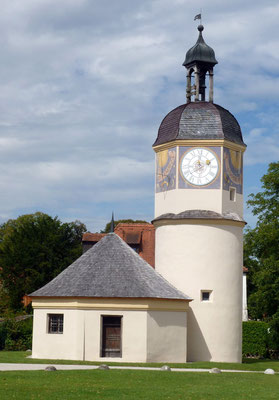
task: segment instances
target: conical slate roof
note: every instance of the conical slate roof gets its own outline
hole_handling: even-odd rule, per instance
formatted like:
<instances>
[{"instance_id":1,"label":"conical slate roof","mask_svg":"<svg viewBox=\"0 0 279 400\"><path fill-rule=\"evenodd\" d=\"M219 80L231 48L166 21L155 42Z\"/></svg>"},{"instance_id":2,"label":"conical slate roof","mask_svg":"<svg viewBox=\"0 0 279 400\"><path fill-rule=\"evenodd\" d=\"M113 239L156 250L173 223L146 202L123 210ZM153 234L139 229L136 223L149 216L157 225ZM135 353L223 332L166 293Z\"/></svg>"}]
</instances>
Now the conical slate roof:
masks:
<instances>
[{"instance_id":1,"label":"conical slate roof","mask_svg":"<svg viewBox=\"0 0 279 400\"><path fill-rule=\"evenodd\" d=\"M116 234L110 233L102 239L50 282L30 295L34 297L90 297L113 298L153 298L168 299L191 300L188 296L179 291L160 275Z\"/></svg>"}]
</instances>

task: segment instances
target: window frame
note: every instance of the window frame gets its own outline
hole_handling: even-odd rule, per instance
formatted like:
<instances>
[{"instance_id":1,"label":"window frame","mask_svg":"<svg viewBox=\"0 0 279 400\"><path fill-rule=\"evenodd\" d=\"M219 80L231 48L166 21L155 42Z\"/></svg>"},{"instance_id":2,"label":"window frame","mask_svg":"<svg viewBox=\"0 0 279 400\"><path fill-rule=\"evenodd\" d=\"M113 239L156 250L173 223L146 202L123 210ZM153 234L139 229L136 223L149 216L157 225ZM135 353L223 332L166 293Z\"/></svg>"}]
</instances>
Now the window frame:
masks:
<instances>
[{"instance_id":1,"label":"window frame","mask_svg":"<svg viewBox=\"0 0 279 400\"><path fill-rule=\"evenodd\" d=\"M201 294L200 298L201 302L206 302L204 303L212 302L212 290L201 290ZM205 299L204 296L206 294L208 294L208 299Z\"/></svg>"},{"instance_id":2,"label":"window frame","mask_svg":"<svg viewBox=\"0 0 279 400\"><path fill-rule=\"evenodd\" d=\"M64 314L52 313L48 313L47 316L47 333L50 334L63 334L64 332ZM55 330L55 325L57 325L56 329ZM55 319L57 319L56 321L52 321Z\"/></svg>"}]
</instances>

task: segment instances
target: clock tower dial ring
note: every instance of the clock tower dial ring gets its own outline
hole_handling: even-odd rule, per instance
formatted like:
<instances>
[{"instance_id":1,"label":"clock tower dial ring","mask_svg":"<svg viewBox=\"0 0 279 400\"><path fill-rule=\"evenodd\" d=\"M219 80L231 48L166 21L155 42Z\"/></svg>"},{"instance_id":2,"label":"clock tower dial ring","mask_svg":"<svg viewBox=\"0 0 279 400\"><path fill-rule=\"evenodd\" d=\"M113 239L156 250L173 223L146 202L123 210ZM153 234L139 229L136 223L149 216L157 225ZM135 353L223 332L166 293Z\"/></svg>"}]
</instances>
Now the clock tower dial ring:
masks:
<instances>
[{"instance_id":1,"label":"clock tower dial ring","mask_svg":"<svg viewBox=\"0 0 279 400\"><path fill-rule=\"evenodd\" d=\"M190 185L198 187L205 186L209 185L215 181L219 174L220 168L220 164L219 160L217 156L211 149L205 148L200 148L192 148L186 151L183 155L181 159L180 167L180 171L181 175L186 182Z\"/></svg>"}]
</instances>

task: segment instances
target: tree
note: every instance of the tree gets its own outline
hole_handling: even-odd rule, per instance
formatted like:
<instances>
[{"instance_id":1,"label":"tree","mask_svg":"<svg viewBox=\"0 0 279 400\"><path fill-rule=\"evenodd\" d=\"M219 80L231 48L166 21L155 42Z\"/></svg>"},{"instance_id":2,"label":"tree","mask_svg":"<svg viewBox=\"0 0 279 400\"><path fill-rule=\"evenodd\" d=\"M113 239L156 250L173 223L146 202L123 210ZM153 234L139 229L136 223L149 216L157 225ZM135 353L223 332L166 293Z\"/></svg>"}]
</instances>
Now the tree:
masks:
<instances>
[{"instance_id":1,"label":"tree","mask_svg":"<svg viewBox=\"0 0 279 400\"><path fill-rule=\"evenodd\" d=\"M80 256L82 252L81 243L82 235L86 230L85 225L78 221L67 223L63 223L57 219L40 212L34 214L22 215L16 219L12 219L0 226L0 281L2 281L3 289L7 294L9 299L9 307L14 310L20 309L23 295L30 293L47 283L76 259Z\"/></svg>"},{"instance_id":2,"label":"tree","mask_svg":"<svg viewBox=\"0 0 279 400\"><path fill-rule=\"evenodd\" d=\"M137 224L144 223L148 223L147 221L141 220L125 219L120 220L114 221L114 225L115 227L120 223L139 223ZM111 221L107 223L104 230L101 231L101 233L109 233L111 229Z\"/></svg>"},{"instance_id":3,"label":"tree","mask_svg":"<svg viewBox=\"0 0 279 400\"><path fill-rule=\"evenodd\" d=\"M268 172L261 179L263 191L256 194L251 194L247 203L252 209L252 213L258 217L257 225L254 229L248 228L244 238L244 265L249 268L248 301L250 316L255 319L263 319L271 321L275 328L279 325L279 225L279 162L269 164Z\"/></svg>"}]
</instances>

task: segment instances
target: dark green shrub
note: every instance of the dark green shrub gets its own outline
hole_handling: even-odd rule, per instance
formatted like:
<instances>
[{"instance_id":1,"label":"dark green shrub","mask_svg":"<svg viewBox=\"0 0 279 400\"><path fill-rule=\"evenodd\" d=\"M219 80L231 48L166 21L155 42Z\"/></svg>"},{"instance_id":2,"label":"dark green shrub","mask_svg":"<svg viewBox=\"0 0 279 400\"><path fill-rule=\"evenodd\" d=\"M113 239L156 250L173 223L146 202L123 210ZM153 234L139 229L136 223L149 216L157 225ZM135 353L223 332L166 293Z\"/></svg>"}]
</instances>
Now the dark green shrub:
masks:
<instances>
[{"instance_id":1,"label":"dark green shrub","mask_svg":"<svg viewBox=\"0 0 279 400\"><path fill-rule=\"evenodd\" d=\"M276 311L278 312L274 314L269 322L268 335L268 342L269 354L270 358L273 358L278 359L279 357L279 311Z\"/></svg>"},{"instance_id":2,"label":"dark green shrub","mask_svg":"<svg viewBox=\"0 0 279 400\"><path fill-rule=\"evenodd\" d=\"M14 351L24 350L31 349L32 343L32 317L20 321L20 317L16 317L12 316L5 319L0 328L0 341L1 339L1 329L2 331L2 339L1 343L0 343L5 350Z\"/></svg>"},{"instance_id":3,"label":"dark green shrub","mask_svg":"<svg viewBox=\"0 0 279 400\"><path fill-rule=\"evenodd\" d=\"M268 356L268 330L269 326L266 322L258 321L248 321L243 323L243 334L242 351L243 357L258 357L260 358Z\"/></svg>"},{"instance_id":4,"label":"dark green shrub","mask_svg":"<svg viewBox=\"0 0 279 400\"><path fill-rule=\"evenodd\" d=\"M4 322L1 322L0 325L0 350L3 350L5 346L5 342L7 337L7 332Z\"/></svg>"}]
</instances>

